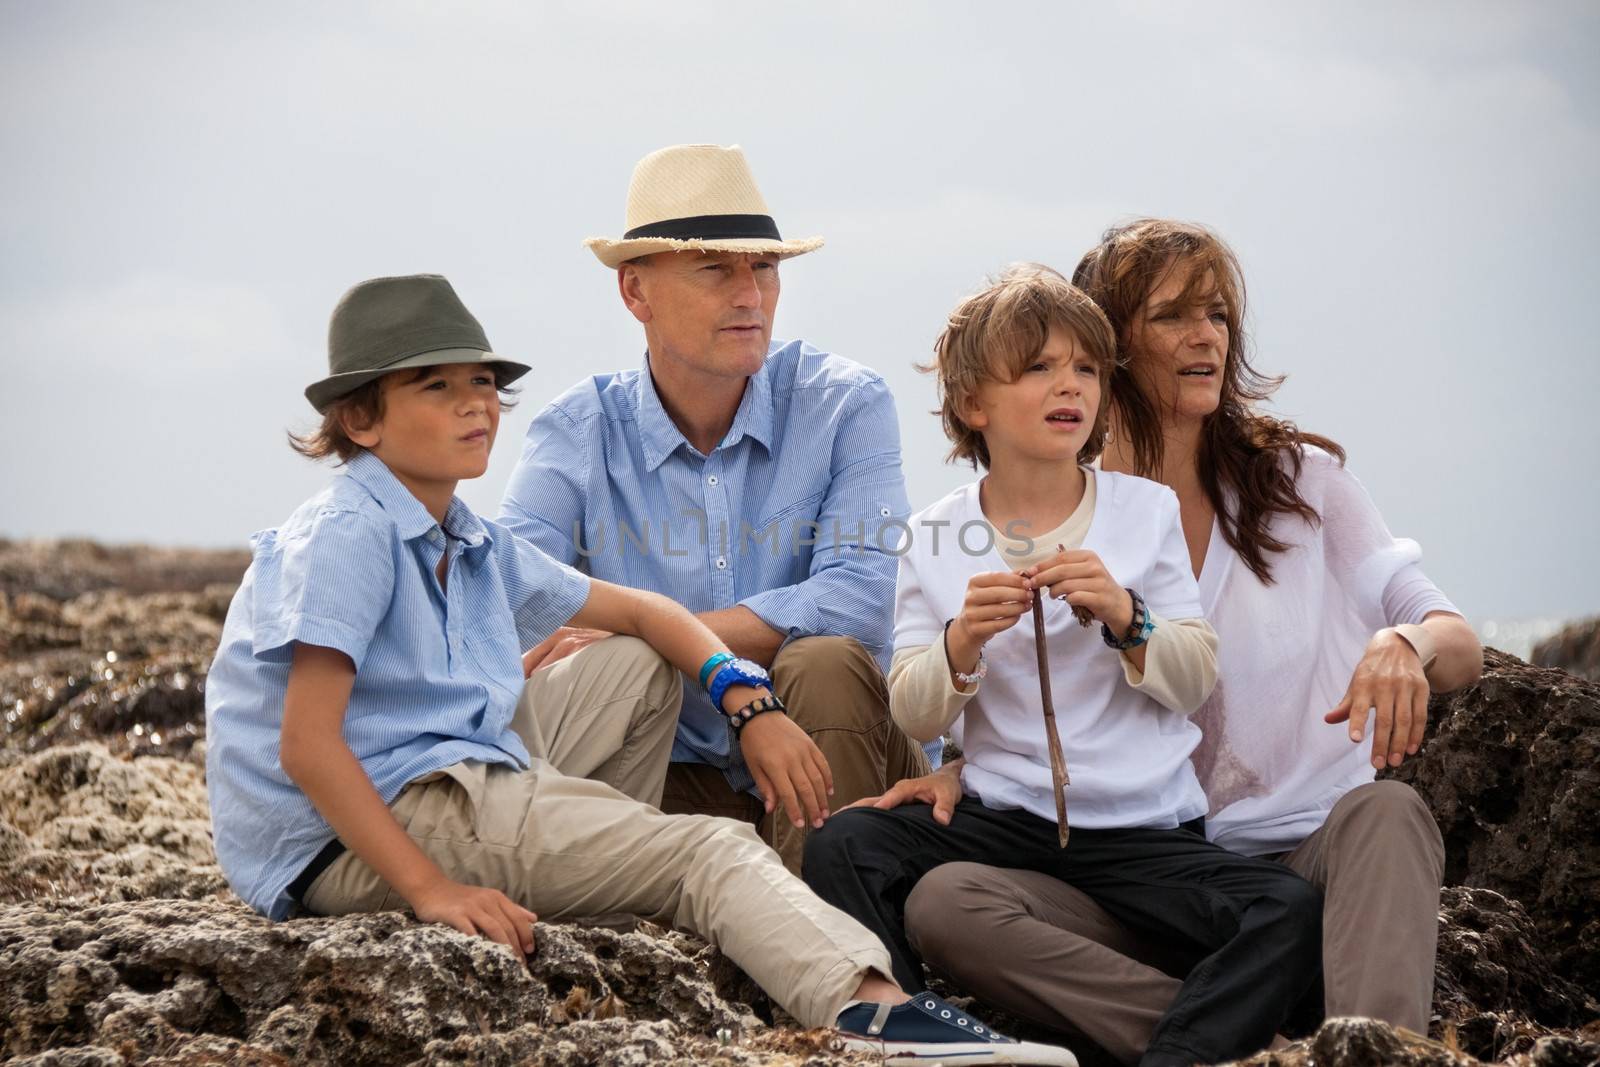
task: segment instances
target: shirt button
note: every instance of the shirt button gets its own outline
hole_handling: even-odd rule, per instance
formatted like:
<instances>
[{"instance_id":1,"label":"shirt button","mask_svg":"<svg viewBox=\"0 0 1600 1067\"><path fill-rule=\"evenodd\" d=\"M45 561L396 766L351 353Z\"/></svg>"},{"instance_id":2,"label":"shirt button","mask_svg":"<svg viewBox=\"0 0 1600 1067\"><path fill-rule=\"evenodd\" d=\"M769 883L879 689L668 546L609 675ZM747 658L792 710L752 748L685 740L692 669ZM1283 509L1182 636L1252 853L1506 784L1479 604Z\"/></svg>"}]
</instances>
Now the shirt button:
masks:
<instances>
[{"instance_id":1,"label":"shirt button","mask_svg":"<svg viewBox=\"0 0 1600 1067\"><path fill-rule=\"evenodd\" d=\"M434 528L429 532L428 537L429 541L436 546L442 543L443 539L442 533L438 528Z\"/></svg>"},{"instance_id":2,"label":"shirt button","mask_svg":"<svg viewBox=\"0 0 1600 1067\"><path fill-rule=\"evenodd\" d=\"M708 477L708 485L715 487L719 484L719 480L717 476L713 475Z\"/></svg>"},{"instance_id":3,"label":"shirt button","mask_svg":"<svg viewBox=\"0 0 1600 1067\"><path fill-rule=\"evenodd\" d=\"M720 570L726 569L727 565L727 560L723 557L718 557L716 561L716 567Z\"/></svg>"},{"instance_id":4,"label":"shirt button","mask_svg":"<svg viewBox=\"0 0 1600 1067\"><path fill-rule=\"evenodd\" d=\"M880 507L880 515L883 517L889 517L891 513L890 509L886 507Z\"/></svg>"}]
</instances>

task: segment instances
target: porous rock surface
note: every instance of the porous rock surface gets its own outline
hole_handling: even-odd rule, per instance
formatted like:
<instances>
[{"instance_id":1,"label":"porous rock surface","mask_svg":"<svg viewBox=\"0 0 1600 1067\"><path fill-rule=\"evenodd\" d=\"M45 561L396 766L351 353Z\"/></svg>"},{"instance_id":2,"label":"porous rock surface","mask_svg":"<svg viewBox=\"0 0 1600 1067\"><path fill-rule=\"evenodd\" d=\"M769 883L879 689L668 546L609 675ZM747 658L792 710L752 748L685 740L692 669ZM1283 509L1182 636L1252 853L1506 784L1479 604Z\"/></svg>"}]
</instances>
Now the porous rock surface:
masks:
<instances>
[{"instance_id":1,"label":"porous rock surface","mask_svg":"<svg viewBox=\"0 0 1600 1067\"><path fill-rule=\"evenodd\" d=\"M204 780L204 674L245 555L0 540L0 959L0 1059L25 1065L222 1064L839 1064L872 1062L831 1048L826 1034L798 1030L728 959L692 937L642 923L625 930L540 923L536 957L526 966L498 946L399 914L267 923L229 892L212 855ZM1433 1025L1424 1037L1369 1020L1333 1019L1290 1047L1244 1062L1263 1065L1467 1064L1489 1062L1546 1067L1600 1063L1596 883L1600 686L1491 652L1484 681L1464 693L1434 700L1428 745L1393 775L1420 790L1439 820L1448 848Z\"/></svg>"}]
</instances>

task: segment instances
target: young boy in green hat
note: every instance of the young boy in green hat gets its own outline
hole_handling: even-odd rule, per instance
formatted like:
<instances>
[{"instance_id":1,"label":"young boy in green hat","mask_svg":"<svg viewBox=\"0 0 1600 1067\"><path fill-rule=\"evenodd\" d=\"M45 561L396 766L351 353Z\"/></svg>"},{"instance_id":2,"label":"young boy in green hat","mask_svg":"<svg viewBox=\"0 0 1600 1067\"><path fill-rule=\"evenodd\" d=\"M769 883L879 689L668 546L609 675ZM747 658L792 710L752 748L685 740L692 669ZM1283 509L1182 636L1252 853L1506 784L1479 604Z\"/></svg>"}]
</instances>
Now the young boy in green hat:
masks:
<instances>
[{"instance_id":1,"label":"young boy in green hat","mask_svg":"<svg viewBox=\"0 0 1600 1067\"><path fill-rule=\"evenodd\" d=\"M207 686L208 778L217 855L228 881L251 906L277 920L298 909L322 915L411 907L418 916L531 953L536 912L567 920L625 912L658 918L711 940L806 1026L837 1026L846 1043L906 1058L959 1053L966 1062L1073 1063L1070 1053L1001 1038L928 994L911 999L887 977L890 957L872 933L815 897L743 823L657 811L682 694L678 670L701 680L735 734L765 730L791 784L827 789L814 744L785 716L759 667L734 659L691 613L665 597L592 580L476 515L453 494L458 481L483 474L497 429L504 388L529 368L494 354L482 330L442 276L420 275L367 281L350 290L335 311L330 330L330 375L305 391L325 419L316 433L291 441L304 455L339 458L345 470L282 525L253 537L253 559L230 608ZM600 655L573 657L524 682L523 654L568 622L615 632Z\"/></svg>"}]
</instances>

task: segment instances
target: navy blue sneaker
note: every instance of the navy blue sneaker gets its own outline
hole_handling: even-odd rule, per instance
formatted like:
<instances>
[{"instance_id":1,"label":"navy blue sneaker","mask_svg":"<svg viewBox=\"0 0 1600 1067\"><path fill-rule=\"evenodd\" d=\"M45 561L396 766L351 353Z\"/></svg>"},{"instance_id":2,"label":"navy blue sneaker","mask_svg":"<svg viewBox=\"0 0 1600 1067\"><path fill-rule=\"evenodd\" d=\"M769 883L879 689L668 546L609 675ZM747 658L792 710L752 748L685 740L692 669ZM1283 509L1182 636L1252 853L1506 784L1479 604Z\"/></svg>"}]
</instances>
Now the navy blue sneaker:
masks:
<instances>
[{"instance_id":1,"label":"navy blue sneaker","mask_svg":"<svg viewBox=\"0 0 1600 1067\"><path fill-rule=\"evenodd\" d=\"M927 991L914 995L908 1003L897 1005L857 1003L844 1008L835 1025L846 1049L881 1054L889 1067L929 1067L934 1064L1025 1064L1049 1067L1079 1067L1075 1055L1061 1047L1020 1041L997 1033L982 1022Z\"/></svg>"}]
</instances>

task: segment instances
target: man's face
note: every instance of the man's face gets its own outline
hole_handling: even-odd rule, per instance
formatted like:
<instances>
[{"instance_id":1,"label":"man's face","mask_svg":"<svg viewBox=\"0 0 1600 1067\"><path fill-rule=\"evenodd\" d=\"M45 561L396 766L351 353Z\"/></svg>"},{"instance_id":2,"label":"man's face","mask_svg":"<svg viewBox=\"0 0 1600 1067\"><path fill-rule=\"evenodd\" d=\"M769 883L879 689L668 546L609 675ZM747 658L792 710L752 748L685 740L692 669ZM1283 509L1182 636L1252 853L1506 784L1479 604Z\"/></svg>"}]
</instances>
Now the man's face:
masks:
<instances>
[{"instance_id":1,"label":"man's face","mask_svg":"<svg viewBox=\"0 0 1600 1067\"><path fill-rule=\"evenodd\" d=\"M619 271L619 283L625 303L645 328L652 359L679 363L692 370L721 377L747 377L760 370L768 350L780 288L777 255L766 254L685 251L658 253L623 265Z\"/></svg>"}]
</instances>

